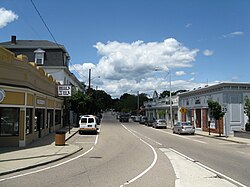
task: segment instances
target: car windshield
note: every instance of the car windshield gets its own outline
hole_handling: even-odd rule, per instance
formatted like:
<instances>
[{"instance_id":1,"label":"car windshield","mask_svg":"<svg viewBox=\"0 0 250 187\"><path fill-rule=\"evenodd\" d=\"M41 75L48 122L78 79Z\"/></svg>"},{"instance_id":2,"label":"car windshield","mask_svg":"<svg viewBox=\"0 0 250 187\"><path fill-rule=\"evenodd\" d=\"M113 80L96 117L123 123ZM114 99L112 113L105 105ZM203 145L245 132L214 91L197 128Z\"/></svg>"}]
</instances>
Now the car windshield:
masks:
<instances>
[{"instance_id":1,"label":"car windshield","mask_svg":"<svg viewBox=\"0 0 250 187\"><path fill-rule=\"evenodd\" d=\"M193 125L189 122L186 122L181 124L184 126L191 126Z\"/></svg>"}]
</instances>

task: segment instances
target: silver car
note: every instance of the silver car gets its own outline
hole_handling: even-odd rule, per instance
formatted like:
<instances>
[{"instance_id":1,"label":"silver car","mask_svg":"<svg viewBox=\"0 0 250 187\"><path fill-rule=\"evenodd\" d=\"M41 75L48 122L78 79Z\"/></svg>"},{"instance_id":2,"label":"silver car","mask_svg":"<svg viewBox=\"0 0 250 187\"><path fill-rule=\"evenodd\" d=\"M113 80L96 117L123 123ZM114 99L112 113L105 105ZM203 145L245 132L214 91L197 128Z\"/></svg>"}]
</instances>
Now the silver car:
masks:
<instances>
[{"instance_id":1,"label":"silver car","mask_svg":"<svg viewBox=\"0 0 250 187\"><path fill-rule=\"evenodd\" d=\"M158 120L154 121L152 126L154 127L152 128L167 128L166 123L167 122L163 119L156 119Z\"/></svg>"},{"instance_id":2,"label":"silver car","mask_svg":"<svg viewBox=\"0 0 250 187\"><path fill-rule=\"evenodd\" d=\"M191 122L178 122L174 125L173 129L173 133L182 134L193 134L195 133L195 129L193 125L192 126Z\"/></svg>"}]
</instances>

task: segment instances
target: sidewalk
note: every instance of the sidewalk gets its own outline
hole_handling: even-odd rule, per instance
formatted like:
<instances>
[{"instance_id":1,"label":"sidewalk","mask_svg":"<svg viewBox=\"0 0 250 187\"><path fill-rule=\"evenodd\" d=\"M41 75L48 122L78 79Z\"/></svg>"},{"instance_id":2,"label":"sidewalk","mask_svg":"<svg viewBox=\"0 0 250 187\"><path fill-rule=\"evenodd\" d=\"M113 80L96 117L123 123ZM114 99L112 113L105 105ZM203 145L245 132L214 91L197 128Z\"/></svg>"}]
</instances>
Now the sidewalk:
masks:
<instances>
[{"instance_id":1,"label":"sidewalk","mask_svg":"<svg viewBox=\"0 0 250 187\"><path fill-rule=\"evenodd\" d=\"M55 133L50 133L50 134L36 141L25 147L21 148L16 147L14 148L0 148L0 175L4 175L10 173L26 169L35 167L41 165L47 164L54 161L64 158L77 152L81 150L82 148L78 146L70 144L66 142L65 143L65 146L55 146ZM60 129L66 132L65 137L65 141L69 139L78 132L78 128L71 128L70 135L68 127Z\"/></svg>"},{"instance_id":2,"label":"sidewalk","mask_svg":"<svg viewBox=\"0 0 250 187\"><path fill-rule=\"evenodd\" d=\"M219 134L215 133L210 133L210 134L209 136L209 132L202 131L200 130L196 130L195 133L197 135L204 136L212 138L220 139L226 141L237 143L245 144L249 144L250 146L250 139L245 138L235 137L232 135L227 136L227 137L223 135L219 136Z\"/></svg>"}]
</instances>

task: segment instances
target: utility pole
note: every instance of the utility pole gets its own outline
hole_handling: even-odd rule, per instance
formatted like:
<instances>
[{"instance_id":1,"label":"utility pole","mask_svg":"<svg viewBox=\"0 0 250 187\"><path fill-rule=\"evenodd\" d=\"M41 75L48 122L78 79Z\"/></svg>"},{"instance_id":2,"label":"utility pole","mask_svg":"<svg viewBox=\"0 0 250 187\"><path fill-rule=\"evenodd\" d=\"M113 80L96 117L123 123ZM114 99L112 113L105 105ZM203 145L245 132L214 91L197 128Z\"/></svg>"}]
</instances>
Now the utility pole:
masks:
<instances>
[{"instance_id":1,"label":"utility pole","mask_svg":"<svg viewBox=\"0 0 250 187\"><path fill-rule=\"evenodd\" d=\"M89 84L88 88L90 91L91 81L91 69L89 69Z\"/></svg>"}]
</instances>

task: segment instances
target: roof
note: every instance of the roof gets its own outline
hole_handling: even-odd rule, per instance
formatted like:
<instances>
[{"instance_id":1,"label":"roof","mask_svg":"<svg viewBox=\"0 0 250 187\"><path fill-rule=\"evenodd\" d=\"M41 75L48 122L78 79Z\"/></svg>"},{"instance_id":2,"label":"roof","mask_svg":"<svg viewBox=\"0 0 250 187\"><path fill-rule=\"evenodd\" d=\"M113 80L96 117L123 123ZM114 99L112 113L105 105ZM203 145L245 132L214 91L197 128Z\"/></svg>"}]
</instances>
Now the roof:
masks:
<instances>
[{"instance_id":1,"label":"roof","mask_svg":"<svg viewBox=\"0 0 250 187\"><path fill-rule=\"evenodd\" d=\"M177 96L185 96L189 95L196 94L206 91L215 89L222 88L226 86L238 87L239 86L246 87L250 87L250 83L248 82L221 82L223 83L214 84L216 85L207 86L203 88L199 88L189 91L177 94L179 95Z\"/></svg>"},{"instance_id":2,"label":"roof","mask_svg":"<svg viewBox=\"0 0 250 187\"><path fill-rule=\"evenodd\" d=\"M16 42L15 44L10 41L6 42L4 42L0 43L0 45L6 48L11 49L27 49L34 48L51 49L56 49L61 48L64 52L68 53L67 52L64 46L60 44L56 44L56 43L45 40L16 40Z\"/></svg>"}]
</instances>

